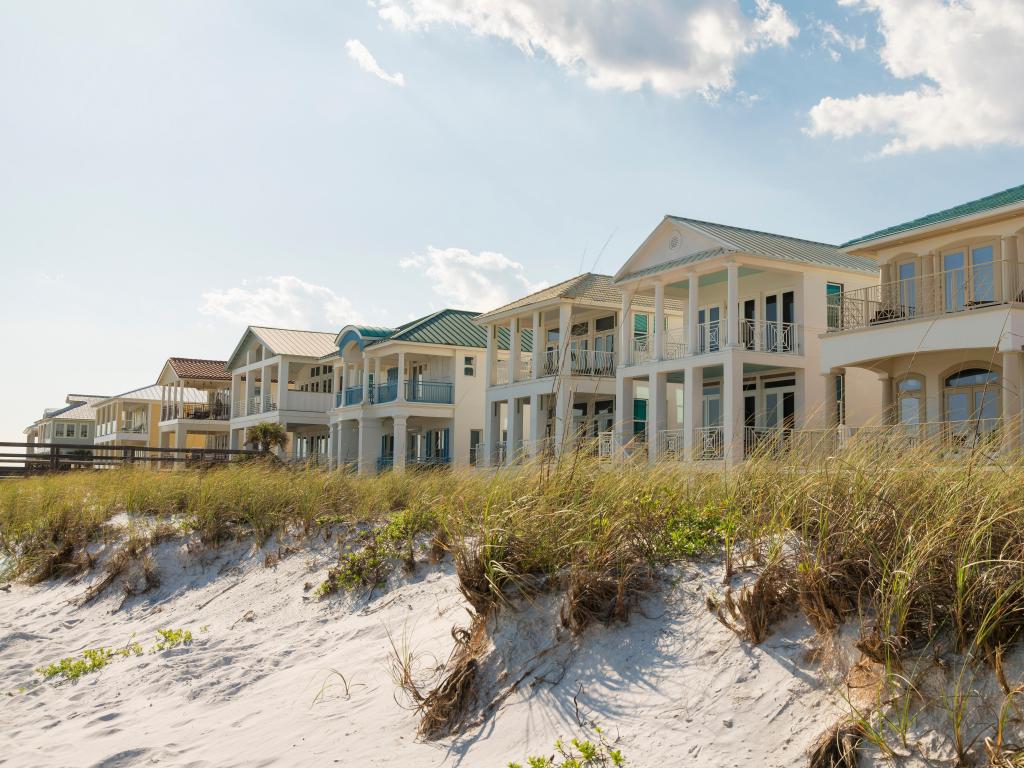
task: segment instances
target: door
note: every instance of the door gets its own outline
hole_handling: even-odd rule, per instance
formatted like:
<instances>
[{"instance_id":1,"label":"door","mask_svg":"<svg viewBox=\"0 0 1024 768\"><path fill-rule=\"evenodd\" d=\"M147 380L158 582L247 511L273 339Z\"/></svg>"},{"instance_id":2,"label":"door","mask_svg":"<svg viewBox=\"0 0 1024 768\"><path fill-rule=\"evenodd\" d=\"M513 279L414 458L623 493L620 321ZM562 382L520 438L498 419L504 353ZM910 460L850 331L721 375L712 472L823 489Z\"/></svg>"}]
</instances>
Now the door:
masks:
<instances>
[{"instance_id":1,"label":"door","mask_svg":"<svg viewBox=\"0 0 1024 768\"><path fill-rule=\"evenodd\" d=\"M916 315L917 300L916 293L916 262L910 261L897 265L898 287L898 297L897 317L912 317Z\"/></svg>"},{"instance_id":2,"label":"door","mask_svg":"<svg viewBox=\"0 0 1024 768\"><path fill-rule=\"evenodd\" d=\"M791 352L795 350L795 291L784 291L773 294L769 294L764 297L764 329L763 350L773 352Z\"/></svg>"},{"instance_id":3,"label":"door","mask_svg":"<svg viewBox=\"0 0 1024 768\"><path fill-rule=\"evenodd\" d=\"M782 379L763 383L765 409L764 410L764 427L769 430L791 430L795 424L795 394L796 388L794 379Z\"/></svg>"},{"instance_id":4,"label":"door","mask_svg":"<svg viewBox=\"0 0 1024 768\"><path fill-rule=\"evenodd\" d=\"M721 307L716 305L698 309L698 345L700 353L717 352L721 346Z\"/></svg>"},{"instance_id":5,"label":"door","mask_svg":"<svg viewBox=\"0 0 1024 768\"><path fill-rule=\"evenodd\" d=\"M948 253L942 255L944 306L946 312L955 312L962 311L966 304L966 258L964 250Z\"/></svg>"},{"instance_id":6,"label":"door","mask_svg":"<svg viewBox=\"0 0 1024 768\"><path fill-rule=\"evenodd\" d=\"M945 416L951 434L959 439L960 443L967 442L972 435L983 437L990 435L996 431L1001 409L1001 398L999 374L982 369L966 369L946 378L943 398L944 402Z\"/></svg>"}]
</instances>

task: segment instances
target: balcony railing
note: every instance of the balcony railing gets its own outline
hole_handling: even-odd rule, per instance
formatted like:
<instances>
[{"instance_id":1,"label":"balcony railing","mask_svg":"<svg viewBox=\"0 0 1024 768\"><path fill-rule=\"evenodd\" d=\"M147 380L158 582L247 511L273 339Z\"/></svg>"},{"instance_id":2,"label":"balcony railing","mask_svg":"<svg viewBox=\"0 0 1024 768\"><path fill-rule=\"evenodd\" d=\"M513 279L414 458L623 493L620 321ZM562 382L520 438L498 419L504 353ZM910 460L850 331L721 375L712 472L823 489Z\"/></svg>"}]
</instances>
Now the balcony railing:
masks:
<instances>
[{"instance_id":1,"label":"balcony railing","mask_svg":"<svg viewBox=\"0 0 1024 768\"><path fill-rule=\"evenodd\" d=\"M922 275L841 293L829 308L829 333L878 325L967 312L995 305L1024 302L1024 283L1021 279L1021 266L1014 262L993 261L926 275Z\"/></svg>"},{"instance_id":2,"label":"balcony railing","mask_svg":"<svg viewBox=\"0 0 1024 768\"><path fill-rule=\"evenodd\" d=\"M375 390L372 398L372 402L380 404L391 402L397 400L398 390L398 385L397 381L389 381L389 382L375 386Z\"/></svg>"},{"instance_id":3,"label":"balcony railing","mask_svg":"<svg viewBox=\"0 0 1024 768\"><path fill-rule=\"evenodd\" d=\"M128 420L121 423L117 431L121 433L138 434L146 434L148 431L148 424L146 420L142 419L138 420Z\"/></svg>"},{"instance_id":4,"label":"balcony railing","mask_svg":"<svg viewBox=\"0 0 1024 768\"><path fill-rule=\"evenodd\" d=\"M405 388L405 396L407 401L412 402L442 404L453 404L453 385L451 381L435 380L431 381L421 380L407 380Z\"/></svg>"},{"instance_id":5,"label":"balcony railing","mask_svg":"<svg viewBox=\"0 0 1024 768\"><path fill-rule=\"evenodd\" d=\"M509 375L510 367L510 360L500 360L496 362L495 379L495 385L502 385L512 383ZM529 357L525 357L520 360L516 381L522 381L532 379L532 361Z\"/></svg>"},{"instance_id":6,"label":"balcony railing","mask_svg":"<svg viewBox=\"0 0 1024 768\"><path fill-rule=\"evenodd\" d=\"M702 323L697 326L697 354L704 354L717 352L727 344L727 338L726 327L723 321L718 320Z\"/></svg>"},{"instance_id":7,"label":"balcony railing","mask_svg":"<svg viewBox=\"0 0 1024 768\"><path fill-rule=\"evenodd\" d=\"M694 460L719 460L724 458L724 430L722 426L699 427L694 429Z\"/></svg>"},{"instance_id":8,"label":"balcony railing","mask_svg":"<svg viewBox=\"0 0 1024 768\"><path fill-rule=\"evenodd\" d=\"M589 350L570 350L570 370L572 375L579 376L615 377L615 369L616 365L614 353L605 351Z\"/></svg>"},{"instance_id":9,"label":"balcony railing","mask_svg":"<svg viewBox=\"0 0 1024 768\"><path fill-rule=\"evenodd\" d=\"M654 336L649 334L635 337L631 345L629 364L636 366L656 359ZM687 356L688 346L684 329L674 329L665 332L664 350L663 359L679 359Z\"/></svg>"},{"instance_id":10,"label":"balcony railing","mask_svg":"<svg viewBox=\"0 0 1024 768\"><path fill-rule=\"evenodd\" d=\"M795 354L798 352L798 327L796 323L779 322L775 321L743 319L739 323L740 343L743 348L754 351Z\"/></svg>"},{"instance_id":11,"label":"balcony railing","mask_svg":"<svg viewBox=\"0 0 1024 768\"><path fill-rule=\"evenodd\" d=\"M345 406L351 406L361 403L363 399L363 386L355 386L346 388L343 393L343 401Z\"/></svg>"},{"instance_id":12,"label":"balcony railing","mask_svg":"<svg viewBox=\"0 0 1024 768\"><path fill-rule=\"evenodd\" d=\"M230 418L230 410L227 402L217 401L213 403L165 403L161 408L161 421L168 421L176 419L203 420L226 420Z\"/></svg>"}]
</instances>

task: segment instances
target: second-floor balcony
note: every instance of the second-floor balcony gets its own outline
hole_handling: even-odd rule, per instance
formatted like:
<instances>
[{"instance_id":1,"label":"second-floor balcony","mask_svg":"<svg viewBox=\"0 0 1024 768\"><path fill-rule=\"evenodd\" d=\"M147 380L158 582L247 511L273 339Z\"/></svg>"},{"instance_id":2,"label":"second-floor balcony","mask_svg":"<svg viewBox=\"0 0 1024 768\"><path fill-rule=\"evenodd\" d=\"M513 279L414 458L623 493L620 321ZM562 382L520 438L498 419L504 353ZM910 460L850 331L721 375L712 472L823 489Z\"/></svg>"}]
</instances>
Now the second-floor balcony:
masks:
<instances>
[{"instance_id":1,"label":"second-floor balcony","mask_svg":"<svg viewBox=\"0 0 1024 768\"><path fill-rule=\"evenodd\" d=\"M927 274L906 276L898 280L843 292L834 297L828 309L829 333L964 313L999 305L1024 303L1020 265L1015 262L984 261L965 267Z\"/></svg>"},{"instance_id":2,"label":"second-floor balcony","mask_svg":"<svg viewBox=\"0 0 1024 768\"><path fill-rule=\"evenodd\" d=\"M749 351L788 354L799 354L799 323L754 319L741 319L738 323L738 349ZM634 337L628 358L628 365L638 365L657 360L670 360L681 359L691 354L689 338L685 329L673 329L665 332L663 353L659 357L656 353L654 335L648 334ZM728 325L725 320L714 320L697 325L696 342L692 354L701 355L717 353L730 347Z\"/></svg>"},{"instance_id":3,"label":"second-floor balcony","mask_svg":"<svg viewBox=\"0 0 1024 768\"><path fill-rule=\"evenodd\" d=\"M217 401L212 403L164 403L161 407L161 421L169 421L177 419L198 420L229 420L231 413L227 402Z\"/></svg>"},{"instance_id":4,"label":"second-floor balcony","mask_svg":"<svg viewBox=\"0 0 1024 768\"><path fill-rule=\"evenodd\" d=\"M559 375L609 377L614 379L617 362L615 353L608 351L570 348L564 361L558 349L553 349L546 351L542 358L541 376L547 377Z\"/></svg>"},{"instance_id":5,"label":"second-floor balcony","mask_svg":"<svg viewBox=\"0 0 1024 768\"><path fill-rule=\"evenodd\" d=\"M248 397L234 402L232 408L232 414L233 418L276 412L280 410L313 413L328 413L334 400L334 396L329 393L288 390L283 392L284 398L283 403L276 398L270 395Z\"/></svg>"},{"instance_id":6,"label":"second-floor balcony","mask_svg":"<svg viewBox=\"0 0 1024 768\"><path fill-rule=\"evenodd\" d=\"M404 391L404 401L410 403L454 404L453 382L446 380L435 380L413 379L405 382ZM398 402L399 386L397 381L391 381L370 388L369 404L377 405ZM363 386L348 388L337 394L335 401L336 407L345 407L363 404Z\"/></svg>"}]
</instances>

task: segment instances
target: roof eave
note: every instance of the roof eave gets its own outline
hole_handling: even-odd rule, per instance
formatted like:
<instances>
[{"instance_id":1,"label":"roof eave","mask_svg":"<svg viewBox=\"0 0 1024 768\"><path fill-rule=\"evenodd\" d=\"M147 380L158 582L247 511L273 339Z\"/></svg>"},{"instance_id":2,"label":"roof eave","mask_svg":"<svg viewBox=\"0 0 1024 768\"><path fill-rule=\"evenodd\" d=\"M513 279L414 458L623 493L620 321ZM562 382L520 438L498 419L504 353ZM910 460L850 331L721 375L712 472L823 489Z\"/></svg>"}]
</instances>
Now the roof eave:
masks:
<instances>
[{"instance_id":1,"label":"roof eave","mask_svg":"<svg viewBox=\"0 0 1024 768\"><path fill-rule=\"evenodd\" d=\"M978 225L989 220L997 220L1011 216L1024 214L1024 204L1016 202L1001 207L918 226L885 236L867 239L854 239L839 247L853 254L860 252L873 252L881 249L898 245L904 242L911 241L945 229L955 229Z\"/></svg>"}]
</instances>

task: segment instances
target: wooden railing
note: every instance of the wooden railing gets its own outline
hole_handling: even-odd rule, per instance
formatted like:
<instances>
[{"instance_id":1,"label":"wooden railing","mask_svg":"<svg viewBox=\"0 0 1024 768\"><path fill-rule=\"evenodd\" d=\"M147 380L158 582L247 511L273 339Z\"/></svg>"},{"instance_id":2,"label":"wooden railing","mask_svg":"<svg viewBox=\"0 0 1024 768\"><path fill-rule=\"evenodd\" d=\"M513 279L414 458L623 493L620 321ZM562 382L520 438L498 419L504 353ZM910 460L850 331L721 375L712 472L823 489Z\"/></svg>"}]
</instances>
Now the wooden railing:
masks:
<instances>
[{"instance_id":1,"label":"wooden railing","mask_svg":"<svg viewBox=\"0 0 1024 768\"><path fill-rule=\"evenodd\" d=\"M253 457L266 455L262 451L254 450L196 448L179 449L136 446L110 446L87 444L0 442L0 475L19 475L72 470L109 468L124 465L142 465L154 468L167 468L180 463L199 465L214 463L224 463L243 457Z\"/></svg>"}]
</instances>

